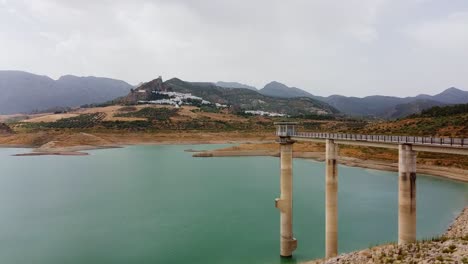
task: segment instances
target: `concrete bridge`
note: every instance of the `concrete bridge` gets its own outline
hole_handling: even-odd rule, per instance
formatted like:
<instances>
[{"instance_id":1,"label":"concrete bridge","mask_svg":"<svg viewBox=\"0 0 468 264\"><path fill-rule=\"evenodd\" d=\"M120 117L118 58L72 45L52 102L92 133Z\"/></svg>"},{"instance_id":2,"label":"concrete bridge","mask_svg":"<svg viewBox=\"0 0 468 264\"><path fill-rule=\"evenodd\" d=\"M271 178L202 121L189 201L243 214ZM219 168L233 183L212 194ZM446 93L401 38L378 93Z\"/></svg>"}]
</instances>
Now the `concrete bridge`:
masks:
<instances>
[{"instance_id":1,"label":"concrete bridge","mask_svg":"<svg viewBox=\"0 0 468 264\"><path fill-rule=\"evenodd\" d=\"M399 149L399 157L398 240L398 244L410 243L416 241L416 157L418 151L452 154L468 155L468 138L442 138L403 136L368 135L325 133L312 133L296 132L296 122L275 122L277 129L276 133L280 147L281 172L280 183L280 198L275 199L275 205L280 211L280 255L284 257L290 257L297 246L297 242L293 235L292 214L292 182L292 145L297 141L310 141L326 144L326 169L325 173L326 183L326 199L325 256L327 258L336 256L338 252L338 205L337 201L338 183L338 172L337 167L338 145L342 144L395 149Z\"/></svg>"}]
</instances>

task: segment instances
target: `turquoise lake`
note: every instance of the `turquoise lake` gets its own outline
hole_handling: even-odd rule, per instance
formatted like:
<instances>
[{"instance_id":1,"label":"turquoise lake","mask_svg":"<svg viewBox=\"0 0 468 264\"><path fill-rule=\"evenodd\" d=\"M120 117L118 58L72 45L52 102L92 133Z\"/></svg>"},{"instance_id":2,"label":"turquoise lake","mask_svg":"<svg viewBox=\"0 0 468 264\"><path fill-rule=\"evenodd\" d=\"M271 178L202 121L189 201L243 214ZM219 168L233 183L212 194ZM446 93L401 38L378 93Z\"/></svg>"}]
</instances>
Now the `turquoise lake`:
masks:
<instances>
[{"instance_id":1,"label":"turquoise lake","mask_svg":"<svg viewBox=\"0 0 468 264\"><path fill-rule=\"evenodd\" d=\"M11 154L30 152L26 149L0 148L0 264L47 264L194 263L223 263L227 264L254 263L295 263L324 256L324 163L300 159L294 160L294 233L299 245L292 260L282 260L279 256L279 212L274 206L274 199L279 196L279 158L268 157L193 158L185 149L215 149L225 145L163 145L159 146L134 146L122 148L90 151L90 156L42 156L16 157ZM339 251L346 252L397 240L397 213L398 185L396 173L339 166ZM426 238L442 234L454 218L468 202L468 184L418 174L417 183L417 238Z\"/></svg>"}]
</instances>

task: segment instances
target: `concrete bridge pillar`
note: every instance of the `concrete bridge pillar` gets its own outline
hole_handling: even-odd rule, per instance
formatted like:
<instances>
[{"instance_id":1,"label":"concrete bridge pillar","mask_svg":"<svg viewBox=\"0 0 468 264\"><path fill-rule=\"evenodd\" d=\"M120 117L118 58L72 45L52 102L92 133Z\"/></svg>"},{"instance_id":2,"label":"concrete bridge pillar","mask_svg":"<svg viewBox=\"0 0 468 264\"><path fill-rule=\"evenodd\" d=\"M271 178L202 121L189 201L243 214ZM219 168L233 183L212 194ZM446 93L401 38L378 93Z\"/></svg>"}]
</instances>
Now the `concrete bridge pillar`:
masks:
<instances>
[{"instance_id":1,"label":"concrete bridge pillar","mask_svg":"<svg viewBox=\"0 0 468 264\"><path fill-rule=\"evenodd\" d=\"M326 139L326 204L326 217L325 221L326 223L325 230L326 236L325 240L326 246L326 250L325 254L326 258L330 258L336 256L338 252L338 206L337 202L338 198L337 194L338 188L338 174L337 167L338 145L331 139Z\"/></svg>"},{"instance_id":2,"label":"concrete bridge pillar","mask_svg":"<svg viewBox=\"0 0 468 264\"><path fill-rule=\"evenodd\" d=\"M280 255L283 257L291 257L293 252L297 247L297 240L293 237L292 209L293 188L292 167L292 145L295 142L284 137L280 142L281 175L280 180L280 198L275 199L276 206L280 211Z\"/></svg>"},{"instance_id":3,"label":"concrete bridge pillar","mask_svg":"<svg viewBox=\"0 0 468 264\"><path fill-rule=\"evenodd\" d=\"M399 197L398 201L399 205L398 222L398 244L410 243L416 241L416 152L412 150L412 146L409 144L401 144L399 147Z\"/></svg>"}]
</instances>

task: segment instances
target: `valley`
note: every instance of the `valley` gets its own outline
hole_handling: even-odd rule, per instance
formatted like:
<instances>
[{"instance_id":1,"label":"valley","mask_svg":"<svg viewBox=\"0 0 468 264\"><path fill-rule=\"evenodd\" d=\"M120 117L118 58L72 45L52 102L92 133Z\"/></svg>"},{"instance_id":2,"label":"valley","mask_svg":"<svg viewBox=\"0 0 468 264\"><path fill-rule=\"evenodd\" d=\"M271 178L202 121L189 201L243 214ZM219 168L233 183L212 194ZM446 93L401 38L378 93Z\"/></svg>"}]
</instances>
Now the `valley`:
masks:
<instances>
[{"instance_id":1,"label":"valley","mask_svg":"<svg viewBox=\"0 0 468 264\"><path fill-rule=\"evenodd\" d=\"M202 156L278 156L277 146L274 142L274 122L284 120L284 117L255 116L233 113L224 108L214 111L201 107L185 105L179 107L151 104L137 104L133 105L115 105L98 107L80 108L64 113L48 113L14 116L8 115L0 116L0 120L4 121L0 142L1 146L33 147L35 154L68 155L73 151L80 155L86 150L98 148L112 148L124 145L147 144L240 143L245 143L231 149L201 153ZM334 118L330 120L322 120L302 118L287 118L291 121L298 121L301 131L345 133L357 133L381 135L406 135L452 137L467 137L468 125L468 112L462 105L428 110L418 115L395 121L379 121L344 118ZM348 165L394 171L398 156L395 151L377 148L345 146L340 149L341 162ZM450 155L441 156L433 153L420 153L418 160L424 173L466 181L468 177L457 175L467 175L468 162L464 156ZM316 154L323 152L324 145L308 143L300 143L294 146L297 157L311 158L323 161L323 156Z\"/></svg>"}]
</instances>

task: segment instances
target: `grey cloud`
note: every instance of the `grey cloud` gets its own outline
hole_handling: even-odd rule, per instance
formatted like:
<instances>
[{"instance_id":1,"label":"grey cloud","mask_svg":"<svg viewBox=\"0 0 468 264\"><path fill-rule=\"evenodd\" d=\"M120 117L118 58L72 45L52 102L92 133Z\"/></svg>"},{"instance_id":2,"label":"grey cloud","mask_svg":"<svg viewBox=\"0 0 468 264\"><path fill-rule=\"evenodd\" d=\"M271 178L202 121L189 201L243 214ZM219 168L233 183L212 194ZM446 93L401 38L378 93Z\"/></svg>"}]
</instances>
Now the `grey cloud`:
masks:
<instances>
[{"instance_id":1,"label":"grey cloud","mask_svg":"<svg viewBox=\"0 0 468 264\"><path fill-rule=\"evenodd\" d=\"M282 1L278 0L237 1L231 0L137 0L133 1L115 0L0 0L0 68L26 70L55 77L69 73L81 75L97 75L123 79L135 84L162 75L167 78L175 76L188 80L215 81L219 80L244 82L260 87L272 80L282 81L289 85L303 88L315 94L324 95L339 93L349 95L388 94L393 95L413 95L417 93L433 93L450 86L468 87L468 77L459 70L468 68L466 33L468 5L460 1L450 2L410 0L351 0L347 1L311 0Z\"/></svg>"}]
</instances>

